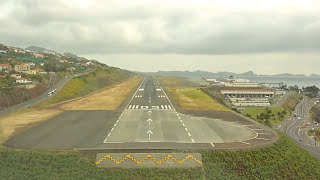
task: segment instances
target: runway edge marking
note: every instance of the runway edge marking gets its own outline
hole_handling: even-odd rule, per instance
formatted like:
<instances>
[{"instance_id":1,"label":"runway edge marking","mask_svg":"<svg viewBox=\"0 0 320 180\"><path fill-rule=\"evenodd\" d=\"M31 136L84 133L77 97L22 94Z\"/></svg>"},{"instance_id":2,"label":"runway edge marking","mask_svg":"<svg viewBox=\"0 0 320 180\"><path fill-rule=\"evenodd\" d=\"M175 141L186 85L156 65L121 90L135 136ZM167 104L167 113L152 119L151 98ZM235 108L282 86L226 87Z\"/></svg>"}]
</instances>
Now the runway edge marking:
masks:
<instances>
[{"instance_id":1,"label":"runway edge marking","mask_svg":"<svg viewBox=\"0 0 320 180\"><path fill-rule=\"evenodd\" d=\"M134 98L142 85L144 82L146 78L144 78L135 92L131 98L129 102L126 107L125 107L123 111L120 115L118 119L111 130L110 131L107 135L103 142L103 143L107 143L107 141L108 137L112 134L111 133L117 125L117 124L121 118L125 110L127 109Z\"/></svg>"}]
</instances>

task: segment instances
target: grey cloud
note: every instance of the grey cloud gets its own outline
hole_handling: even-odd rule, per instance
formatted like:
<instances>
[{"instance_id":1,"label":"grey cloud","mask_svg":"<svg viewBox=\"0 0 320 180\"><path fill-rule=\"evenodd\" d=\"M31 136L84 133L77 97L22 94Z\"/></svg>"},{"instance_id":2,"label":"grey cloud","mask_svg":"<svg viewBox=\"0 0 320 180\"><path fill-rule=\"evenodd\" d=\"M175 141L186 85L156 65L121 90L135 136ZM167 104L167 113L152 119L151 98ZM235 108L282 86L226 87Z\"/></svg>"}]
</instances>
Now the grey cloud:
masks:
<instances>
[{"instance_id":1,"label":"grey cloud","mask_svg":"<svg viewBox=\"0 0 320 180\"><path fill-rule=\"evenodd\" d=\"M25 1L17 0L13 3L13 9L6 19L0 19L0 36L2 42L25 46L32 45L38 45L60 51L69 51L80 54L127 53L167 53L190 54L229 54L242 53L316 51L320 50L320 33L320 18L316 11L312 12L300 10L285 13L280 10L258 12L221 10L215 7L195 8L188 6L171 6L167 4L155 3L146 4L142 3L121 5L112 1L104 3L98 3L89 8L84 8L68 5L62 1L32 0Z\"/></svg>"}]
</instances>

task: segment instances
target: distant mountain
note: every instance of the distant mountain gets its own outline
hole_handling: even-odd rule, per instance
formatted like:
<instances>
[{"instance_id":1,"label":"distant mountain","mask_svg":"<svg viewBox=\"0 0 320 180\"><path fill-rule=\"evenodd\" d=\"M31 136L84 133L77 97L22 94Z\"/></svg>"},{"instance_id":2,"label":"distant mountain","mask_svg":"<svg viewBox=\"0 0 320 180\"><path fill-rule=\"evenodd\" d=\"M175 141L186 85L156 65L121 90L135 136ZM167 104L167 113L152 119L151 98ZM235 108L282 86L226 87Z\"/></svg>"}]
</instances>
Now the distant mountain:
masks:
<instances>
[{"instance_id":1,"label":"distant mountain","mask_svg":"<svg viewBox=\"0 0 320 180\"><path fill-rule=\"evenodd\" d=\"M78 60L81 61L89 61L89 60L83 57L80 57L71 53L64 53L63 55L67 57L73 58Z\"/></svg>"},{"instance_id":2,"label":"distant mountain","mask_svg":"<svg viewBox=\"0 0 320 180\"><path fill-rule=\"evenodd\" d=\"M196 71L190 72L192 71L159 71L155 73L156 75L169 76L187 77L190 78L199 78L203 77L210 78L225 78L231 76L238 77L236 78L241 78L263 76L271 76L291 77L309 77L307 76L303 74L296 74L296 75L288 73L285 73L273 75L258 75L256 74L252 71L250 71L238 74L237 73L229 72L219 72L215 73L206 71L202 71L198 70ZM310 77L320 77L319 75L313 74L309 76Z\"/></svg>"},{"instance_id":3,"label":"distant mountain","mask_svg":"<svg viewBox=\"0 0 320 180\"><path fill-rule=\"evenodd\" d=\"M59 53L55 51L46 49L41 47L35 46L30 46L26 48L26 50L35 51L33 52L45 53L43 52L47 51L53 52L58 55Z\"/></svg>"}]
</instances>

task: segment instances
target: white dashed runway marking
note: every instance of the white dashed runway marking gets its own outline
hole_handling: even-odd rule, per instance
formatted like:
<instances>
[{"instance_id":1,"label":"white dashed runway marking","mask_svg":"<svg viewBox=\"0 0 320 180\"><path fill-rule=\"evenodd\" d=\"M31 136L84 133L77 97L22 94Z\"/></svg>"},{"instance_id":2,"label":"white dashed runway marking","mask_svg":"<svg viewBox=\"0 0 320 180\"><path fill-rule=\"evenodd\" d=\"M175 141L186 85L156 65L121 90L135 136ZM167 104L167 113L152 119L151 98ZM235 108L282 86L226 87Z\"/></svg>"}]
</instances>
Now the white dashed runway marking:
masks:
<instances>
[{"instance_id":1,"label":"white dashed runway marking","mask_svg":"<svg viewBox=\"0 0 320 180\"><path fill-rule=\"evenodd\" d=\"M168 110L173 109L171 105L167 105L153 106L145 105L147 106L134 105L130 105L126 108L129 109L170 109Z\"/></svg>"}]
</instances>

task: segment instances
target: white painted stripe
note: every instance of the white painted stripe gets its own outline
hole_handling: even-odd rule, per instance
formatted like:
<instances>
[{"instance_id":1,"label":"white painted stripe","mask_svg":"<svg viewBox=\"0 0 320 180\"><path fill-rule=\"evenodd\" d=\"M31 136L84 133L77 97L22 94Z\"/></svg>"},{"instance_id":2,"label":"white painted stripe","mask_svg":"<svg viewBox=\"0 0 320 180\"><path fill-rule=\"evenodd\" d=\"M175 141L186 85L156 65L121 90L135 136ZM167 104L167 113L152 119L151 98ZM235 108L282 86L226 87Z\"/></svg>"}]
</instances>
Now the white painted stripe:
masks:
<instances>
[{"instance_id":1,"label":"white painted stripe","mask_svg":"<svg viewBox=\"0 0 320 180\"><path fill-rule=\"evenodd\" d=\"M188 133L189 136L192 136L190 135L192 134Z\"/></svg>"},{"instance_id":2,"label":"white painted stripe","mask_svg":"<svg viewBox=\"0 0 320 180\"><path fill-rule=\"evenodd\" d=\"M114 129L113 127L111 130L111 133Z\"/></svg>"},{"instance_id":3,"label":"white painted stripe","mask_svg":"<svg viewBox=\"0 0 320 180\"><path fill-rule=\"evenodd\" d=\"M178 117L178 119L181 119L181 117Z\"/></svg>"},{"instance_id":4,"label":"white painted stripe","mask_svg":"<svg viewBox=\"0 0 320 180\"><path fill-rule=\"evenodd\" d=\"M191 138L191 141L194 143L195 142L193 138Z\"/></svg>"},{"instance_id":5,"label":"white painted stripe","mask_svg":"<svg viewBox=\"0 0 320 180\"><path fill-rule=\"evenodd\" d=\"M163 105L161 105L161 109L164 109Z\"/></svg>"},{"instance_id":6,"label":"white painted stripe","mask_svg":"<svg viewBox=\"0 0 320 180\"><path fill-rule=\"evenodd\" d=\"M116 122L114 125L114 128L117 124Z\"/></svg>"},{"instance_id":7,"label":"white painted stripe","mask_svg":"<svg viewBox=\"0 0 320 180\"><path fill-rule=\"evenodd\" d=\"M132 109L135 109L135 105L134 106L133 104Z\"/></svg>"},{"instance_id":8,"label":"white painted stripe","mask_svg":"<svg viewBox=\"0 0 320 180\"><path fill-rule=\"evenodd\" d=\"M179 116L179 114L177 113L178 118Z\"/></svg>"},{"instance_id":9,"label":"white painted stripe","mask_svg":"<svg viewBox=\"0 0 320 180\"><path fill-rule=\"evenodd\" d=\"M180 120L181 123L184 121Z\"/></svg>"},{"instance_id":10,"label":"white painted stripe","mask_svg":"<svg viewBox=\"0 0 320 180\"><path fill-rule=\"evenodd\" d=\"M216 147L215 146L212 142L210 143L212 147Z\"/></svg>"},{"instance_id":11,"label":"white painted stripe","mask_svg":"<svg viewBox=\"0 0 320 180\"><path fill-rule=\"evenodd\" d=\"M129 109L131 109L132 105L131 106L130 104Z\"/></svg>"},{"instance_id":12,"label":"white painted stripe","mask_svg":"<svg viewBox=\"0 0 320 180\"><path fill-rule=\"evenodd\" d=\"M189 131L187 130L189 129L185 128L186 131Z\"/></svg>"},{"instance_id":13,"label":"white painted stripe","mask_svg":"<svg viewBox=\"0 0 320 180\"><path fill-rule=\"evenodd\" d=\"M107 137L109 137L111 133L108 133Z\"/></svg>"},{"instance_id":14,"label":"white painted stripe","mask_svg":"<svg viewBox=\"0 0 320 180\"><path fill-rule=\"evenodd\" d=\"M167 108L172 109L170 105L167 106L169 107Z\"/></svg>"},{"instance_id":15,"label":"white painted stripe","mask_svg":"<svg viewBox=\"0 0 320 180\"><path fill-rule=\"evenodd\" d=\"M241 143L245 144L250 145L250 143L242 141L238 141Z\"/></svg>"},{"instance_id":16,"label":"white painted stripe","mask_svg":"<svg viewBox=\"0 0 320 180\"><path fill-rule=\"evenodd\" d=\"M167 109L168 109L167 105L164 105L166 110Z\"/></svg>"},{"instance_id":17,"label":"white painted stripe","mask_svg":"<svg viewBox=\"0 0 320 180\"><path fill-rule=\"evenodd\" d=\"M139 108L139 104L138 106L137 104L135 109L138 109Z\"/></svg>"},{"instance_id":18,"label":"white painted stripe","mask_svg":"<svg viewBox=\"0 0 320 180\"><path fill-rule=\"evenodd\" d=\"M268 140L270 139L264 138L255 138L258 139L264 140Z\"/></svg>"},{"instance_id":19,"label":"white painted stripe","mask_svg":"<svg viewBox=\"0 0 320 180\"><path fill-rule=\"evenodd\" d=\"M184 125L186 124L182 123L183 126L186 126Z\"/></svg>"}]
</instances>

